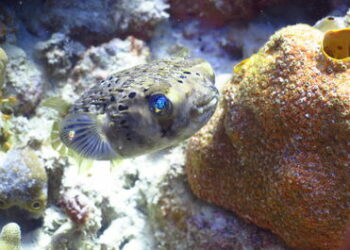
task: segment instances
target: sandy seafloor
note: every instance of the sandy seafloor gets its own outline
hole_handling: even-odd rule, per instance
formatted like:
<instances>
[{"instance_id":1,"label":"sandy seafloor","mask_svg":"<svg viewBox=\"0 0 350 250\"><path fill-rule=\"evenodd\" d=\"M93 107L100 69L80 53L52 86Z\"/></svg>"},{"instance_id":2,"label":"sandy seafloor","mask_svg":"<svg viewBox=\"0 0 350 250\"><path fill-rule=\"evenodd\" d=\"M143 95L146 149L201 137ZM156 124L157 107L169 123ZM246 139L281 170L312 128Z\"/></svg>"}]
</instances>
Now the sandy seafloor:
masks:
<instances>
[{"instance_id":1,"label":"sandy seafloor","mask_svg":"<svg viewBox=\"0 0 350 250\"><path fill-rule=\"evenodd\" d=\"M167 9L168 5L160 0L148 1L121 1L121 7L115 11L124 11L123 21L108 35L109 22L96 25L95 36L102 39L81 38L77 34L70 36L69 30L74 24L74 15L79 16L76 21L88 21L78 15L88 15L83 10L84 1L76 1L71 10L67 0L56 6L70 17L59 24L64 28L55 27L55 18L50 21L50 15L56 15L55 11L38 14L40 1L34 1L32 5L25 1L6 1L1 4L1 22L8 28L0 45L8 53L9 61L5 85L10 95L18 96L26 105L15 108L10 124L10 129L16 135L12 147L16 148L29 146L36 152L48 172L49 182L48 206L40 219L33 219L29 214L15 208L0 212L0 227L11 221L17 222L22 230L22 249L29 249L172 249L287 249L283 242L270 232L243 221L233 214L199 200L193 196L187 184L184 169L184 155L186 143L148 155L123 160L111 171L109 162L95 162L93 167L88 173L80 174L75 161L60 154L51 148L49 140L52 123L58 117L56 112L39 104L41 100L51 96L59 96L71 102L86 88L96 80L113 72L157 58L169 57L176 46L186 46L193 57L206 58L213 66L217 75L217 84L219 89L230 76L233 65L257 51L270 35L280 27L301 22L313 25L320 17L327 15L344 15L347 10L346 2L340 2L327 12L305 9L302 4L284 4L262 11L249 22L235 21L221 28L209 28L201 25L195 20L179 22L170 18ZM80 225L74 224L57 204L62 199L78 199L89 210L87 221ZM139 22L146 27L152 26L155 30L150 34L141 34L141 38L129 37L128 32ZM94 9L93 1L86 1L86 10L93 9L90 22L101 22L105 9ZM148 3L137 9L142 2ZM1 160L6 153L1 152ZM234 33L234 42L230 38ZM11 17L9 22L6 14ZM65 21L69 24L63 27Z\"/></svg>"}]
</instances>

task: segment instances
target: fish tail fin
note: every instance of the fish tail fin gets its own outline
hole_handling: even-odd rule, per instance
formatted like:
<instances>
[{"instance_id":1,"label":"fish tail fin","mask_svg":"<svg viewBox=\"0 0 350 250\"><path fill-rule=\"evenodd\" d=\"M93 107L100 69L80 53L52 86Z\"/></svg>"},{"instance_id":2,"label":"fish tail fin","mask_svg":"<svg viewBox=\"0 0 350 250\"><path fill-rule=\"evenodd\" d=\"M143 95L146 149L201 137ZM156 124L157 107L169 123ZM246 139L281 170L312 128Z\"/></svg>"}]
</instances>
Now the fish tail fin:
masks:
<instances>
[{"instance_id":1,"label":"fish tail fin","mask_svg":"<svg viewBox=\"0 0 350 250\"><path fill-rule=\"evenodd\" d=\"M108 160L115 159L118 155L111 146L107 139L103 133L102 128L102 124L98 121L96 116L91 114L83 113L73 113L66 116L62 122L59 131L59 136L63 143L69 148L73 150L81 156L87 158L99 160Z\"/></svg>"}]
</instances>

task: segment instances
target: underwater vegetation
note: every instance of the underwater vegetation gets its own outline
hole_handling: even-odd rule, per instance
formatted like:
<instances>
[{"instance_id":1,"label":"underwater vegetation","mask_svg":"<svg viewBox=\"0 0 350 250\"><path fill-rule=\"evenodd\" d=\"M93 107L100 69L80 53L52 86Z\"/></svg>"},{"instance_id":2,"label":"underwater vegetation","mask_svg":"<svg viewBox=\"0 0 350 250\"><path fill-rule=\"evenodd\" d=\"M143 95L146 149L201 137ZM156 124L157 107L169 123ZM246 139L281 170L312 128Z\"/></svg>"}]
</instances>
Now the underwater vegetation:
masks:
<instances>
[{"instance_id":1,"label":"underwater vegetation","mask_svg":"<svg viewBox=\"0 0 350 250\"><path fill-rule=\"evenodd\" d=\"M40 215L46 207L47 199L47 175L43 165L33 151L26 149L14 149L9 151L8 151L0 168L0 209L6 209L13 206L17 206L35 214Z\"/></svg>"},{"instance_id":2,"label":"underwater vegetation","mask_svg":"<svg viewBox=\"0 0 350 250\"><path fill-rule=\"evenodd\" d=\"M224 97L220 106L207 126L190 139L186 163L189 182L194 193L201 198L235 212L244 218L262 227L267 228L281 236L289 246L299 249L337 249L341 244L349 218L350 196L349 148L350 128L350 87L349 38L347 29L324 33L307 25L294 25L278 30L256 54L236 66L231 81L225 86ZM345 51L340 53L342 45Z\"/></svg>"}]
</instances>

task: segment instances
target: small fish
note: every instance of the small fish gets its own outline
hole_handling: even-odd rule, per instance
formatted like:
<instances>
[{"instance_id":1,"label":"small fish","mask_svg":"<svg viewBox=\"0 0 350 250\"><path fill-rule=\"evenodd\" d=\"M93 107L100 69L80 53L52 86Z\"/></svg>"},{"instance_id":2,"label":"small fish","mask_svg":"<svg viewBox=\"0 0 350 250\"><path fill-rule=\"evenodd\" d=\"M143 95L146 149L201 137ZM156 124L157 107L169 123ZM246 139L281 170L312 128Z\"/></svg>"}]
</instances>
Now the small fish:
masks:
<instances>
[{"instance_id":1,"label":"small fish","mask_svg":"<svg viewBox=\"0 0 350 250\"><path fill-rule=\"evenodd\" d=\"M70 108L68 113L64 118L59 127L59 136L65 145L83 157L100 160L112 160L118 158L131 157L158 150L168 147L188 138L204 126L214 112L218 101L218 91L215 86L215 74L209 63L201 59L163 59L115 73L107 79L100 82L84 93Z\"/></svg>"}]
</instances>

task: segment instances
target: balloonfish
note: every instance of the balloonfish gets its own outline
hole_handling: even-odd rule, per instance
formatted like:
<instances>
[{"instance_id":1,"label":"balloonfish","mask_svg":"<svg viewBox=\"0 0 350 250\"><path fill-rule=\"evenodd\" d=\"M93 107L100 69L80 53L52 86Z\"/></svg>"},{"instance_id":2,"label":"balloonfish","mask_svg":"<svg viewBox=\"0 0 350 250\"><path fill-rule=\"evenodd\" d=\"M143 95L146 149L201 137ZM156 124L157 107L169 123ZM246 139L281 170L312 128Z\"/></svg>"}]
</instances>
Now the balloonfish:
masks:
<instances>
[{"instance_id":1,"label":"balloonfish","mask_svg":"<svg viewBox=\"0 0 350 250\"><path fill-rule=\"evenodd\" d=\"M168 147L188 138L205 125L214 112L218 101L218 91L215 86L215 74L209 63L201 59L161 59L112 74L109 78L101 81L88 90L72 105L60 124L59 137L65 145L83 157L101 160L112 160L119 157L123 158L136 156Z\"/></svg>"}]
</instances>

